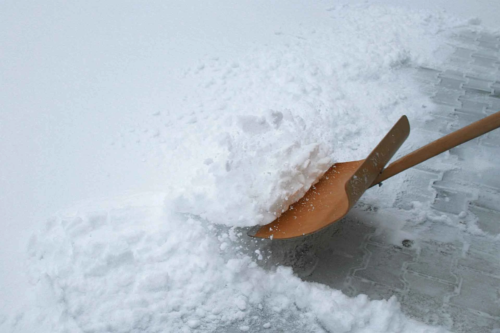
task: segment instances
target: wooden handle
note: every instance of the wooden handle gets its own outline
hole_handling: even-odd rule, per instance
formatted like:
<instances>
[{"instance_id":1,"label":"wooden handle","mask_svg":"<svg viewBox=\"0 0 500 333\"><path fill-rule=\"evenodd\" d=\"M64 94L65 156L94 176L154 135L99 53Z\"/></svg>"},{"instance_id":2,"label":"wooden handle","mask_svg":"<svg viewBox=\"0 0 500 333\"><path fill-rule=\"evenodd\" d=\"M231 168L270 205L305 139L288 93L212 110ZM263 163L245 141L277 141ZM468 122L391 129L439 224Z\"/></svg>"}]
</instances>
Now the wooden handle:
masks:
<instances>
[{"instance_id":1,"label":"wooden handle","mask_svg":"<svg viewBox=\"0 0 500 333\"><path fill-rule=\"evenodd\" d=\"M372 186L377 184L405 170L429 159L452 148L500 127L500 112L493 114L445 136L435 141L430 143L390 164L378 177L373 183Z\"/></svg>"}]
</instances>

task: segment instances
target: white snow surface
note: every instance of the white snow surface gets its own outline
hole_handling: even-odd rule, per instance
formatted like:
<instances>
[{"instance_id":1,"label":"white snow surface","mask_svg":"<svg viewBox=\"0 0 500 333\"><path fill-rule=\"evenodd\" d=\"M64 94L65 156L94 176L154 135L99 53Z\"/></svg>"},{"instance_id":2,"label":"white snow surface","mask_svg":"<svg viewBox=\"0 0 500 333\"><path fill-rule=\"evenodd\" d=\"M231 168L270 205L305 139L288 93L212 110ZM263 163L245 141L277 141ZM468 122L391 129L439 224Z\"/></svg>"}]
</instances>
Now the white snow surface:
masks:
<instances>
[{"instance_id":1,"label":"white snow surface","mask_svg":"<svg viewBox=\"0 0 500 333\"><path fill-rule=\"evenodd\" d=\"M0 330L7 332L190 332L277 330L307 332L437 332L442 330L413 321L402 314L395 298L385 301L371 301L363 295L353 298L322 285L302 281L287 267L265 266L267 255L259 246L265 243L248 241L244 227L268 223L309 188L333 162L362 159L401 115L415 116L428 101L419 91L410 75L416 66L437 65L447 54L446 37L465 22L441 13L416 12L401 8L363 4L326 6L316 21L295 29L277 29L267 45L256 45L247 51L216 57L208 54L194 65L179 69L178 88L172 96L172 103L156 109L116 136L113 144L118 150L132 146L141 151L146 160L153 161L166 177L159 179L163 192L137 195L105 202L100 200L57 213L28 243L29 297L25 306L0 316Z\"/></svg>"}]
</instances>

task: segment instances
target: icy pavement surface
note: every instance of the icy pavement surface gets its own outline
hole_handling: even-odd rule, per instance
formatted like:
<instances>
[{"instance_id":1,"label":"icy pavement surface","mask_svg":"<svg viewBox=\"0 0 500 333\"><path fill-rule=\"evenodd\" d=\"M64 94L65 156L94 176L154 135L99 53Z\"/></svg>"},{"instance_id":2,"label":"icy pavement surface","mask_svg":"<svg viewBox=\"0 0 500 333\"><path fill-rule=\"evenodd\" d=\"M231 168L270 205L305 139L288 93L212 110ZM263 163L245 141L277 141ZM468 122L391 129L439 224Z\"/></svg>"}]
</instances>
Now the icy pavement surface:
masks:
<instances>
[{"instance_id":1,"label":"icy pavement surface","mask_svg":"<svg viewBox=\"0 0 500 333\"><path fill-rule=\"evenodd\" d=\"M496 130L478 139L471 141L403 173L405 187L393 199L393 210L384 207L382 212L377 205L362 200L343 222L339 231L321 242L323 247L309 248L310 264L314 269L303 270L305 280L323 283L353 296L366 293L371 299L387 299L395 294L402 306L402 310L409 316L429 324L444 326L455 332L496 332L500 326L500 131ZM457 34L452 43L455 49L449 69L421 68L416 75L424 90L431 94L436 106L429 112L432 118L425 121L411 121L412 132L427 133L429 140L437 138L500 110L500 36L464 31ZM386 195L383 185L375 194L367 192L367 197Z\"/></svg>"}]
</instances>

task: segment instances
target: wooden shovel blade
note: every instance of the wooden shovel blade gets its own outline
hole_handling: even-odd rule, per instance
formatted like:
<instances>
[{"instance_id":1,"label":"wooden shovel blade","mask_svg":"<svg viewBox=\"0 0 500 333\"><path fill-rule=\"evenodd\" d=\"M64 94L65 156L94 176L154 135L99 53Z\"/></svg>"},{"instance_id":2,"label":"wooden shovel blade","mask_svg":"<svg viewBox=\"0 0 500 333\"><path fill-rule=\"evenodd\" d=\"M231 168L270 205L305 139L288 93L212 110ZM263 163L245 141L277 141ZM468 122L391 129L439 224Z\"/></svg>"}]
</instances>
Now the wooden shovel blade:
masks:
<instances>
[{"instance_id":1,"label":"wooden shovel blade","mask_svg":"<svg viewBox=\"0 0 500 333\"><path fill-rule=\"evenodd\" d=\"M248 235L253 237L279 239L286 239L304 236L318 231L339 220L346 215L351 208L374 181L408 136L410 130L407 117L403 116L394 126L365 160L347 162L334 164L321 178L300 200L293 204L280 216L272 223L250 230Z\"/></svg>"}]
</instances>

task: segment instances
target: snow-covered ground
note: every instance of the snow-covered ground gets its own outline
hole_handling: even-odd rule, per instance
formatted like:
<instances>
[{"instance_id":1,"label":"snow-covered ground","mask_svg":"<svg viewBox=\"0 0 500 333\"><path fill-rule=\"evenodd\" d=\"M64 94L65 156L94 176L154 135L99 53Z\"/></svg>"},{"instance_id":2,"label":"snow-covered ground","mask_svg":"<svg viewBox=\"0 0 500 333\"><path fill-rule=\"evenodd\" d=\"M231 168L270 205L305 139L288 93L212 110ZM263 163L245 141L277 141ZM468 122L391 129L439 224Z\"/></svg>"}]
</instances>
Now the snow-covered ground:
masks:
<instances>
[{"instance_id":1,"label":"snow-covered ground","mask_svg":"<svg viewBox=\"0 0 500 333\"><path fill-rule=\"evenodd\" d=\"M451 35L461 29L481 30L483 25L496 28L494 18L500 11L499 3L439 3L455 16L417 2L412 9L394 6L395 2L348 4L335 2L273 1L140 3L31 4L2 3L1 46L0 177L1 264L0 277L0 331L29 332L85 331L108 332L259 331L401 332L440 331L403 316L396 299L376 301L361 295L353 298L321 284L301 281L290 268L273 265L268 243L249 240L243 227L268 223L312 184L333 162L362 159L400 116L423 120L422 107L432 104L413 77L418 66L440 67L453 51L448 42ZM387 187L394 194L402 185L402 179L394 179ZM413 146L428 141L423 134L411 136Z\"/></svg>"}]
</instances>

